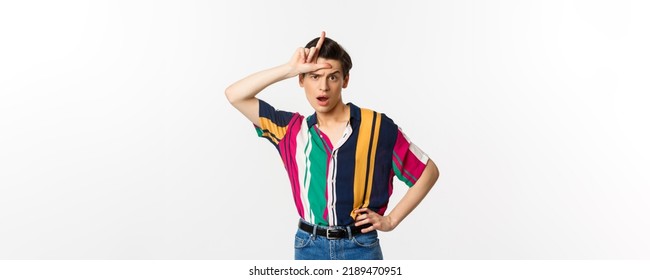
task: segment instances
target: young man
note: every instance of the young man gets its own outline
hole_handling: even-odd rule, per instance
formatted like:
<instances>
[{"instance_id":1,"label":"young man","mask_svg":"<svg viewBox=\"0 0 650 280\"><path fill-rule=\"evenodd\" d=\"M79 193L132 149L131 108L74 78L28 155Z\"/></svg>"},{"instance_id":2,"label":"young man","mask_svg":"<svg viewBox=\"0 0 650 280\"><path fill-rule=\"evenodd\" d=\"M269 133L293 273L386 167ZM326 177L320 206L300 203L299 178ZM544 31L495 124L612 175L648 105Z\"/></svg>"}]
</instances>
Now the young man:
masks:
<instances>
[{"instance_id":1,"label":"young man","mask_svg":"<svg viewBox=\"0 0 650 280\"><path fill-rule=\"evenodd\" d=\"M315 38L303 48L298 48L288 63L253 74L229 86L225 92L229 102L253 123L259 136L268 139L279 152L289 176L295 203L300 219L295 241L295 259L383 259L376 231L392 231L419 204L435 183L439 175L437 167L419 148L409 141L397 125L385 115L366 109L362 109L351 103L344 104L341 95L342 89L347 87L350 77L349 72L352 66L351 58L338 43L326 37L324 31L319 38ZM295 113L278 110L255 96L272 83L299 76L299 85L304 88L307 100L316 112L308 117ZM390 213L385 214L392 190L392 182L394 175L411 187Z\"/></svg>"}]
</instances>

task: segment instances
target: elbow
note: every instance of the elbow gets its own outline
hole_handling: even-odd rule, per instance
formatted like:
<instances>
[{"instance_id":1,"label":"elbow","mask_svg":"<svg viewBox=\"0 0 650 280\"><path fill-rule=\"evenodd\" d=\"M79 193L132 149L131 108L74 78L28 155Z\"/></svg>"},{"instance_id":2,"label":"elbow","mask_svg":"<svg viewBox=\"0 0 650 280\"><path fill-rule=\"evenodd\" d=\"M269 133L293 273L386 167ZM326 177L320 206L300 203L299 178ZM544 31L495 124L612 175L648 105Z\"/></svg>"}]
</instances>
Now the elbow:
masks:
<instances>
[{"instance_id":1,"label":"elbow","mask_svg":"<svg viewBox=\"0 0 650 280\"><path fill-rule=\"evenodd\" d=\"M435 183L436 183L438 179L440 174L439 170L437 166L433 161L429 160L428 164L430 175L430 182L432 187Z\"/></svg>"},{"instance_id":2,"label":"elbow","mask_svg":"<svg viewBox=\"0 0 650 280\"><path fill-rule=\"evenodd\" d=\"M234 86L232 85L228 87L227 87L224 92L226 97L230 104L234 106L235 104L239 103L244 100L245 100L245 97L241 97L242 93L238 91L236 87L232 87Z\"/></svg>"},{"instance_id":3,"label":"elbow","mask_svg":"<svg viewBox=\"0 0 650 280\"><path fill-rule=\"evenodd\" d=\"M224 92L227 99L232 105L233 103L237 101L235 100L233 90L232 91L231 86L230 86L226 88Z\"/></svg>"}]
</instances>

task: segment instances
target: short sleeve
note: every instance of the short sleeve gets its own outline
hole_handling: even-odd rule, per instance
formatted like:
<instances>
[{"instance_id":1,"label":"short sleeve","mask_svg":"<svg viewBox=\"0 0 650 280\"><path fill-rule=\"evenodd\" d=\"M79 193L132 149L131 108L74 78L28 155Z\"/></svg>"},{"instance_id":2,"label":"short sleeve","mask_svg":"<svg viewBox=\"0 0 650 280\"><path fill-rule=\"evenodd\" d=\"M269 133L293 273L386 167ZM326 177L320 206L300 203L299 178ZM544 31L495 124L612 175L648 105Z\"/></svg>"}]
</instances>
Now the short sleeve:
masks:
<instances>
[{"instance_id":1,"label":"short sleeve","mask_svg":"<svg viewBox=\"0 0 650 280\"><path fill-rule=\"evenodd\" d=\"M298 114L284 111L276 110L274 107L262 100L259 100L259 110L260 126L254 126L259 137L265 138L277 146L279 142L283 139L287 131L287 129L292 119L299 115Z\"/></svg>"},{"instance_id":2,"label":"short sleeve","mask_svg":"<svg viewBox=\"0 0 650 280\"><path fill-rule=\"evenodd\" d=\"M406 137L400 128L397 132L397 139L393 151L392 164L395 175L408 186L411 187L419 179L423 172L429 159L429 157Z\"/></svg>"}]
</instances>

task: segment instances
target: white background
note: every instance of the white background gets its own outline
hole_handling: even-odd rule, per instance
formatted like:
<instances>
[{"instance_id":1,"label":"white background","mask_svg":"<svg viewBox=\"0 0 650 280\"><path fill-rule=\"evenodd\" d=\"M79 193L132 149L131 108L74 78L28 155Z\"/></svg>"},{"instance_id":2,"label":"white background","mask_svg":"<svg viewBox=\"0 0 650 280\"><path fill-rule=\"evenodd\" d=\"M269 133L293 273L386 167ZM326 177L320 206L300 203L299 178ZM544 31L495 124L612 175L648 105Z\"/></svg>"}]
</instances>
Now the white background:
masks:
<instances>
[{"instance_id":1,"label":"white background","mask_svg":"<svg viewBox=\"0 0 650 280\"><path fill-rule=\"evenodd\" d=\"M229 105L222 92L228 85L253 72L285 63L295 50L324 30L350 52L354 65L343 100L386 113L438 164L442 175L427 199L393 232L380 234L386 259L646 259L650 257L650 203L648 103L650 68L649 6L643 1L399 1L341 1L311 2L297 1L4 1L0 6L0 259L293 259L293 236L298 219L285 172L275 149L264 139L257 138L251 124ZM313 113L295 79L271 86L259 96L277 107L306 114ZM392 206L407 188L397 180Z\"/></svg>"}]
</instances>

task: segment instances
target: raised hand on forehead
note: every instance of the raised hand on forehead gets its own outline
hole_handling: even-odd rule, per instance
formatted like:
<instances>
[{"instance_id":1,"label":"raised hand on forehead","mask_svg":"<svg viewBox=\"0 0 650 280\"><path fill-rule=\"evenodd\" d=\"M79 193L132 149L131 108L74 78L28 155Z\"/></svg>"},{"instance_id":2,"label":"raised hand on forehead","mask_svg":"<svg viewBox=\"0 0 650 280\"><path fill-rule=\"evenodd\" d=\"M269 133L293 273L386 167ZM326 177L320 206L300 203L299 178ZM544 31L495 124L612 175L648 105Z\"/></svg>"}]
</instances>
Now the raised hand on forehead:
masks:
<instances>
[{"instance_id":1,"label":"raised hand on forehead","mask_svg":"<svg viewBox=\"0 0 650 280\"><path fill-rule=\"evenodd\" d=\"M322 45L325 40L325 32L323 31L315 47L307 48L298 48L295 52L288 64L291 68L290 76L295 76L300 74L305 73L316 71L322 69L328 69L332 67L329 63L316 63L318 58L318 54Z\"/></svg>"}]
</instances>

